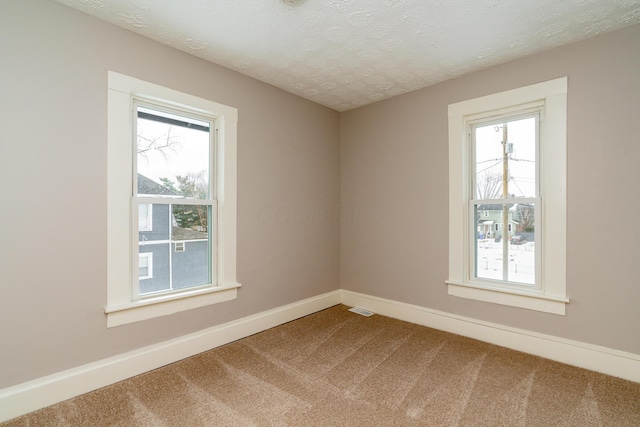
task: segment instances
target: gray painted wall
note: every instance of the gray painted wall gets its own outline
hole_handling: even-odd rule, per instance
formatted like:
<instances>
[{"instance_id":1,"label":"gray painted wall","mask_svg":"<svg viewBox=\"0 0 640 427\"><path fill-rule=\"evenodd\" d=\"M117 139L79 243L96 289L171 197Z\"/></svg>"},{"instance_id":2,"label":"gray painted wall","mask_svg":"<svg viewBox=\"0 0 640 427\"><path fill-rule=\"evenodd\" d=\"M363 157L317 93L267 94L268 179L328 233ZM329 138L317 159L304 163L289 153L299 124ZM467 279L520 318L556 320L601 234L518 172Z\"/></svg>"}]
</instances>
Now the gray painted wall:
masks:
<instances>
[{"instance_id":1,"label":"gray painted wall","mask_svg":"<svg viewBox=\"0 0 640 427\"><path fill-rule=\"evenodd\" d=\"M8 386L180 336L339 288L339 226L335 215L339 205L339 114L227 69L206 62L105 23L48 0L4 0L0 2L0 130L0 174L5 202L0 210L1 241L0 246L0 388ZM238 108L238 279L242 283L237 300L107 330L104 309L106 301L107 70L112 70ZM333 215L294 217L288 214L307 208ZM272 216L275 209L287 215Z\"/></svg>"},{"instance_id":2,"label":"gray painted wall","mask_svg":"<svg viewBox=\"0 0 640 427\"><path fill-rule=\"evenodd\" d=\"M640 209L637 186L640 181L640 134L638 127L640 111L640 25L507 64L342 114L341 119L341 207L343 211L378 211L377 221L343 221L341 228L341 288L478 319L640 354L640 283L638 272L639 243L635 235L635 215ZM444 282L448 271L448 149L447 108L448 104L567 75L569 80L568 105L568 225L567 284L570 300L565 317L448 296ZM610 228L613 223L620 228L618 232Z\"/></svg>"}]
</instances>

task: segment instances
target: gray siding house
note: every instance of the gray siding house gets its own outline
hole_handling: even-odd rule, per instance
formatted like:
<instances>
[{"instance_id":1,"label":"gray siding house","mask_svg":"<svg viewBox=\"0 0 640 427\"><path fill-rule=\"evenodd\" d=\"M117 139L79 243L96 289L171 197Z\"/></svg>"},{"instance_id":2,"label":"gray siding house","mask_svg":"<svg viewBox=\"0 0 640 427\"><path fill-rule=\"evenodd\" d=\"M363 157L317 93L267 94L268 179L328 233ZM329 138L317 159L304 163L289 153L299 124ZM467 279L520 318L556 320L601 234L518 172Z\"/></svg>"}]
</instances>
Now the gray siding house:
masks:
<instances>
[{"instance_id":1,"label":"gray siding house","mask_svg":"<svg viewBox=\"0 0 640 427\"><path fill-rule=\"evenodd\" d=\"M207 284L211 283L210 253L211 249L207 231L195 230L178 226L174 213L175 204L147 204L139 206L139 291L141 295L156 292L168 291ZM178 203L182 195L138 173L138 196L163 196L175 198Z\"/></svg>"}]
</instances>

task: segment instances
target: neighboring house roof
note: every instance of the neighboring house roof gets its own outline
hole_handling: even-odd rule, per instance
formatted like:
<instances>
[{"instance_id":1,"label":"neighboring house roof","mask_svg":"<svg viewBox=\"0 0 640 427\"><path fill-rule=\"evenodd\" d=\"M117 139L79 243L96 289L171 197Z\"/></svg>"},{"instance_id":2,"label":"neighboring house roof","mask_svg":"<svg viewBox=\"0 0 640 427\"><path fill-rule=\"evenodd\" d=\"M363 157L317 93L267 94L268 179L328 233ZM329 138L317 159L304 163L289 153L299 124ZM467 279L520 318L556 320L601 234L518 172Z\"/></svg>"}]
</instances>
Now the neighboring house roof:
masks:
<instances>
[{"instance_id":1,"label":"neighboring house roof","mask_svg":"<svg viewBox=\"0 0 640 427\"><path fill-rule=\"evenodd\" d=\"M172 241L191 240L204 240L208 239L208 233L206 232L197 231L176 226L173 226L172 231Z\"/></svg>"},{"instance_id":2,"label":"neighboring house roof","mask_svg":"<svg viewBox=\"0 0 640 427\"><path fill-rule=\"evenodd\" d=\"M138 188L138 194L155 195L176 196L180 196L179 194L160 184L144 176L145 175L137 174Z\"/></svg>"}]
</instances>

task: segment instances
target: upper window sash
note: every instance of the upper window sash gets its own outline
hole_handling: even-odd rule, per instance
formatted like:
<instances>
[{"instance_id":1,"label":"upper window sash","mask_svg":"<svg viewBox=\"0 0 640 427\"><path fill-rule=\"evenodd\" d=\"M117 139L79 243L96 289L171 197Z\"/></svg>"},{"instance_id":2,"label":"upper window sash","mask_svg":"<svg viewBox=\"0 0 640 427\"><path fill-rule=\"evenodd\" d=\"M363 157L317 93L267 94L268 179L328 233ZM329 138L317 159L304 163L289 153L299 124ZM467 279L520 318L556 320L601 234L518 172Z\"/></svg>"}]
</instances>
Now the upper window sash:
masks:
<instances>
[{"instance_id":1,"label":"upper window sash","mask_svg":"<svg viewBox=\"0 0 640 427\"><path fill-rule=\"evenodd\" d=\"M470 186L465 192L470 200L482 201L484 200L520 198L534 198L540 196L539 174L540 166L540 140L541 118L544 113L544 105L541 101L528 105L511 109L497 117L493 112L489 112L482 116L466 121L468 129L468 145L467 149L470 153L464 166L469 170ZM501 179L498 187L503 191L493 194L485 194L490 192L480 191L482 186L479 181L482 177L481 173L485 172L485 178L492 172L504 179L502 167L506 159L508 184L514 178L527 173L525 169L533 169L533 175L523 179L534 179L532 183L523 192L515 179L511 185L504 186ZM495 151L485 154L479 161L477 132L480 130L492 129L496 133L494 140L502 140L504 136L504 127L507 123L507 147L504 147L505 152ZM524 147L516 142L522 135L513 135L513 126L518 126L515 130L523 131L522 122L532 118L534 122L529 124L534 132L534 147ZM517 169L522 171L518 174L514 175L510 172ZM521 168L533 162L532 168ZM505 187L509 191L505 195L504 191ZM510 134L508 128L512 128Z\"/></svg>"},{"instance_id":2,"label":"upper window sash","mask_svg":"<svg viewBox=\"0 0 640 427\"><path fill-rule=\"evenodd\" d=\"M132 101L132 112L133 134L132 155L134 172L132 186L132 196L138 196L138 173L140 173L138 166L138 147L136 143L139 137L138 119L158 122L189 129L194 129L207 132L209 140L208 148L209 152L207 169L208 193L206 197L199 197L198 199L212 201L216 199L216 194L220 191L218 187L221 183L217 176L217 160L218 156L217 151L218 146L217 141L218 134L217 117L204 115L186 108L181 108L146 99L140 96L135 96ZM153 195L144 194L143 196L161 198L173 196ZM174 196L174 197L191 199L197 197ZM172 147L167 147L166 150L172 150Z\"/></svg>"}]
</instances>

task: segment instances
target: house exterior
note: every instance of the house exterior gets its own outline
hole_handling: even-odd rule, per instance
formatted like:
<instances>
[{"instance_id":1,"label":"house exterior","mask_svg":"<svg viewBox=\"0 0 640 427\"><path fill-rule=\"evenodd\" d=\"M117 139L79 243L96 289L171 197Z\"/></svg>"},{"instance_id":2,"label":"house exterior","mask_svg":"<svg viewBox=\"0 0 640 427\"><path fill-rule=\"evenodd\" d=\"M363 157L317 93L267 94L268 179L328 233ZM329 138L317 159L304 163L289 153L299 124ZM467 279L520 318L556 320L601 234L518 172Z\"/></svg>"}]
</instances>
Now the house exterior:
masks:
<instances>
[{"instance_id":1,"label":"house exterior","mask_svg":"<svg viewBox=\"0 0 640 427\"><path fill-rule=\"evenodd\" d=\"M209 269L210 247L207 231L195 230L178 226L174 213L176 204L141 204L138 211L139 221L139 291L141 295L157 292L168 291L212 283ZM138 196L160 196L180 199L181 195L170 189L138 173Z\"/></svg>"},{"instance_id":2,"label":"house exterior","mask_svg":"<svg viewBox=\"0 0 640 427\"><path fill-rule=\"evenodd\" d=\"M504 235L503 210L503 206L498 204L484 204L477 207L477 234L479 238L494 238ZM523 204L514 206L508 210L508 230L506 235L510 239L514 236L523 236L527 241L534 242L533 221L533 206Z\"/></svg>"}]
</instances>

